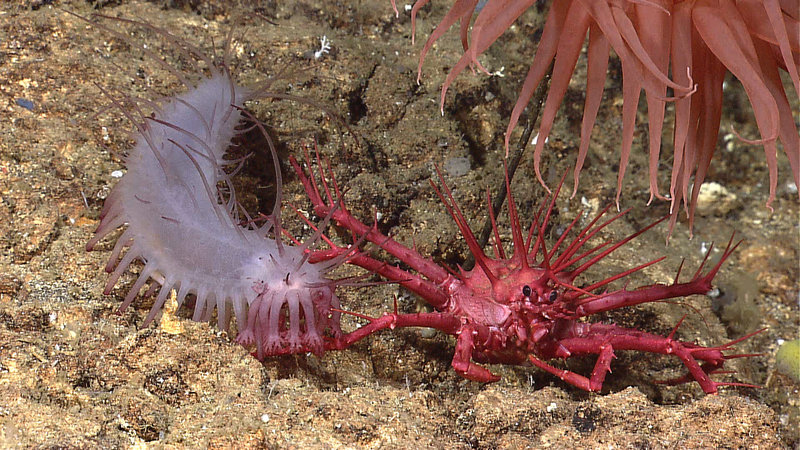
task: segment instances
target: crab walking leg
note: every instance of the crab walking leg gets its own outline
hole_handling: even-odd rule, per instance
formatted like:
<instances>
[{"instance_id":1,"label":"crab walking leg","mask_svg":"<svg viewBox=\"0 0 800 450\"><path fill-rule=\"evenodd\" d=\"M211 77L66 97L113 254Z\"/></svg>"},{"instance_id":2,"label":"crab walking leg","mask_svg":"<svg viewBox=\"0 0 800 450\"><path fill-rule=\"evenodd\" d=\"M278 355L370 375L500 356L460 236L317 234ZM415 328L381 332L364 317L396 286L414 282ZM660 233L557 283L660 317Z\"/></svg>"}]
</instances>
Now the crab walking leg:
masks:
<instances>
[{"instance_id":1,"label":"crab walking leg","mask_svg":"<svg viewBox=\"0 0 800 450\"><path fill-rule=\"evenodd\" d=\"M351 332L329 341L326 345L326 349L333 350L342 350L367 337L381 330L409 327L423 327L436 329L451 335L456 335L461 327L461 320L453 315L442 313L424 313L408 314L386 313L380 317L374 318L349 312L348 313L369 321L369 323Z\"/></svg>"},{"instance_id":2,"label":"crab walking leg","mask_svg":"<svg viewBox=\"0 0 800 450\"><path fill-rule=\"evenodd\" d=\"M604 293L594 297L585 298L577 301L576 312L579 318L597 313L659 300L697 295L706 295L712 288L712 281L724 262L735 250L741 242L733 244L734 235L732 235L729 242L718 263L705 274L701 276L703 268L708 259L713 246L708 251L703 261L691 281L684 283L678 283L676 279L671 285L656 285L639 289L634 291L622 290ZM590 286L587 290L591 290Z\"/></svg>"},{"instance_id":3,"label":"crab walking leg","mask_svg":"<svg viewBox=\"0 0 800 450\"><path fill-rule=\"evenodd\" d=\"M611 345L601 345L599 355L592 373L591 378L566 370L556 368L548 364L532 355L529 355L529 361L535 366L549 373L558 377L562 380L579 388L587 391L598 392L601 390L606 374L610 372L610 362L615 356Z\"/></svg>"},{"instance_id":4,"label":"crab walking leg","mask_svg":"<svg viewBox=\"0 0 800 450\"><path fill-rule=\"evenodd\" d=\"M529 356L529 361L534 365L558 377L567 382L583 389L596 392L601 390L606 375L610 370L610 364L614 356L614 350L630 350L677 356L690 372L682 377L667 381L666 384L678 384L695 380L707 394L716 393L719 387L728 385L754 387L750 384L713 381L709 376L723 366L724 361L735 358L744 357L752 355L725 355L724 351L729 350L731 346L763 330L759 331L718 347L709 348L673 339L677 326L669 336L665 337L608 324L590 324L586 330L582 327L572 329L577 336L558 339L558 353L551 356L564 358L569 356L595 354L599 354L590 378L568 371L553 367L533 356ZM703 361L702 365L697 361Z\"/></svg>"},{"instance_id":5,"label":"crab walking leg","mask_svg":"<svg viewBox=\"0 0 800 450\"><path fill-rule=\"evenodd\" d=\"M475 339L486 339L490 333L485 327L462 324L461 318L445 313L424 313L408 314L386 313L380 317L374 318L359 314L349 312L347 313L369 321L369 323L351 332L327 341L324 346L326 351L335 350L344 350L359 341L379 331L387 329L393 330L397 328L416 327L432 328L457 337L456 351L451 365L459 375L472 381L485 382L495 382L500 380L499 376L493 374L485 368L471 361ZM286 351L286 353L298 353Z\"/></svg>"},{"instance_id":6,"label":"crab walking leg","mask_svg":"<svg viewBox=\"0 0 800 450\"><path fill-rule=\"evenodd\" d=\"M327 343L326 350L340 350L345 349L362 339L382 330L409 327L423 327L436 329L445 333L457 336L456 350L452 362L452 366L457 373L463 377L477 382L499 382L500 378L481 366L476 364L471 361L476 339L481 340L488 339L489 331L486 327L470 324L463 324L461 319L451 314L443 313L427 313L407 314L387 313L378 318L372 318L358 314L349 313L370 321L368 324Z\"/></svg>"},{"instance_id":7,"label":"crab walking leg","mask_svg":"<svg viewBox=\"0 0 800 450\"><path fill-rule=\"evenodd\" d=\"M386 313L377 318L342 310L343 313L356 316L369 321L369 323L353 331L334 338L328 336L323 345L325 351L338 350L344 350L361 340L377 332L387 329L393 330L397 328L416 327L433 328L451 335L456 335L461 327L461 322L459 318L445 313L424 313L408 314ZM276 350L274 355L279 356L313 351L310 347L301 345L295 349L284 348Z\"/></svg>"},{"instance_id":8,"label":"crab walking leg","mask_svg":"<svg viewBox=\"0 0 800 450\"><path fill-rule=\"evenodd\" d=\"M391 238L364 224L349 213L346 208L340 192L331 171L330 176L340 207L334 210L334 199L329 186L325 179L321 179L322 191L312 175L307 176L294 157L290 157L290 161L314 207L314 211L317 215L324 216L331 214L334 220L341 226L359 235L365 235L367 240L379 246L387 252L401 260L436 284L444 283L451 275L446 270L432 261L423 257L419 253L400 244ZM307 153L306 161L310 171L313 166ZM321 177L323 174L322 164L318 161ZM323 195L327 198L328 203L323 199Z\"/></svg>"},{"instance_id":9,"label":"crab walking leg","mask_svg":"<svg viewBox=\"0 0 800 450\"><path fill-rule=\"evenodd\" d=\"M444 305L448 302L448 297L432 283L415 274L407 272L397 267L362 254L357 254L348 258L347 261L350 263L382 276L388 280L396 280L395 282L417 295L425 299L430 304L434 306ZM337 247L327 250L314 252L309 259L312 263L334 258L350 252L350 249L342 247Z\"/></svg>"}]
</instances>

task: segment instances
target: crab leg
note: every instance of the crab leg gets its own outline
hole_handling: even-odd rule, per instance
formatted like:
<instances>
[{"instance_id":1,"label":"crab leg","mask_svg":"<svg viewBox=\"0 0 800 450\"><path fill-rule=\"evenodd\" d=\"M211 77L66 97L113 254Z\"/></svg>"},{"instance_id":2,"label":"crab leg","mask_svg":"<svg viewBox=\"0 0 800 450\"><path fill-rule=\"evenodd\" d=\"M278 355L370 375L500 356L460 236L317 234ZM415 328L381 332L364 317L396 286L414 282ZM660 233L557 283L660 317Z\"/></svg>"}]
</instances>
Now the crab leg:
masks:
<instances>
[{"instance_id":1,"label":"crab leg","mask_svg":"<svg viewBox=\"0 0 800 450\"><path fill-rule=\"evenodd\" d=\"M377 260L367 255L359 253L348 258L348 262L372 272L380 275L387 279L400 285L422 298L425 298L428 303L434 306L445 305L449 298L439 289L435 285L415 274L409 273L399 268ZM312 263L331 259L347 253L351 250L350 249L338 246L327 250L314 252L309 259Z\"/></svg>"},{"instance_id":2,"label":"crab leg","mask_svg":"<svg viewBox=\"0 0 800 450\"><path fill-rule=\"evenodd\" d=\"M691 281L684 283L678 283L676 279L672 285L656 285L632 291L623 289L594 296L577 301L576 313L579 318L597 313L659 300L695 295L706 295L711 289L713 279L724 262L733 252L737 248L741 241L733 245L733 235L730 240L718 263L705 274L701 276L703 267L707 261L713 246L709 249L700 267ZM589 286L585 290L592 290L597 286Z\"/></svg>"},{"instance_id":3,"label":"crab leg","mask_svg":"<svg viewBox=\"0 0 800 450\"><path fill-rule=\"evenodd\" d=\"M313 204L315 213L322 216L332 215L333 219L341 226L359 235L366 235L366 239L373 243L410 266L436 284L444 283L451 276L446 270L413 250L400 244L393 239L364 224L347 211L338 188L333 180L335 192L339 198L340 208L333 211L333 196L327 183L323 183L322 192L313 177L307 177L297 161L294 157L290 157L290 161L294 169ZM323 193L332 205L327 204L323 199ZM311 168L311 162L307 154L307 165Z\"/></svg>"},{"instance_id":4,"label":"crab leg","mask_svg":"<svg viewBox=\"0 0 800 450\"><path fill-rule=\"evenodd\" d=\"M371 322L368 324L329 342L326 346L326 350L341 350L347 348L356 342L380 330L407 327L420 327L433 328L448 334L457 336L456 350L452 362L452 366L457 373L463 377L473 381L484 382L495 382L500 380L499 376L493 374L485 368L472 362L472 354L475 348L475 341L488 339L489 333L488 328L473 324L463 324L461 319L451 314L443 313L427 313L407 314L387 313L378 318L371 318L358 314L354 314Z\"/></svg>"},{"instance_id":5,"label":"crab leg","mask_svg":"<svg viewBox=\"0 0 800 450\"><path fill-rule=\"evenodd\" d=\"M533 365L554 375L566 382L586 391L597 392L601 390L606 374L610 372L610 363L614 356L612 345L604 345L600 347L600 351L592 373L591 378L566 370L556 368L548 364L532 355L529 355L529 360Z\"/></svg>"},{"instance_id":6,"label":"crab leg","mask_svg":"<svg viewBox=\"0 0 800 450\"><path fill-rule=\"evenodd\" d=\"M610 372L610 364L614 356L614 350L631 350L677 356L689 371L688 375L665 382L670 385L696 380L706 394L716 393L719 386L730 385L754 387L748 384L713 381L709 376L722 366L725 360L751 355L725 355L724 351L729 349L732 345L750 337L762 330L717 347L705 347L672 339L678 326L666 337L606 324L592 324L586 329L573 328L571 331L577 335L557 340L560 354L551 356L558 357L566 357L576 355L599 354L590 378L551 366L533 356L529 356L529 361L534 365L582 389L596 392L601 390L606 373ZM702 365L697 361L704 361Z\"/></svg>"},{"instance_id":7,"label":"crab leg","mask_svg":"<svg viewBox=\"0 0 800 450\"><path fill-rule=\"evenodd\" d=\"M340 350L345 349L372 334L382 330L409 327L420 327L433 328L455 336L461 327L460 319L450 314L442 313L424 313L408 314L386 313L378 318L371 318L359 314L347 313L369 320L369 323L352 332L345 334L326 343L326 350Z\"/></svg>"},{"instance_id":8,"label":"crab leg","mask_svg":"<svg viewBox=\"0 0 800 450\"><path fill-rule=\"evenodd\" d=\"M493 374L485 368L471 361L472 355L475 348L475 340L487 340L490 334L488 328L475 324L463 324L461 318L447 313L424 313L408 314L386 313L380 317L374 318L351 312L345 312L369 321L369 323L351 332L338 337L328 339L324 345L325 350L344 350L359 341L381 330L411 327L422 327L436 329L447 334L457 336L456 350L452 362L452 366L459 375L470 380L481 382L495 382L500 380L499 376ZM285 353L278 350L275 354L288 354L297 353L296 349L286 349Z\"/></svg>"}]
</instances>

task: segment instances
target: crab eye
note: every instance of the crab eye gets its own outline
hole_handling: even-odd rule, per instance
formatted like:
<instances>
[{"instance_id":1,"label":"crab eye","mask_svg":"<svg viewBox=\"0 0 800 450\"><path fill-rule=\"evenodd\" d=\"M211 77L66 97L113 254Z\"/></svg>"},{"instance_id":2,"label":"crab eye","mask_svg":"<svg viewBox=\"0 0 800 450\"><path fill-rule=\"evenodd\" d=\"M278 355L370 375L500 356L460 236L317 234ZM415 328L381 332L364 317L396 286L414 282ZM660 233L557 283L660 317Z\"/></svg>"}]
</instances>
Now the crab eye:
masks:
<instances>
[{"instance_id":1,"label":"crab eye","mask_svg":"<svg viewBox=\"0 0 800 450\"><path fill-rule=\"evenodd\" d=\"M551 293L549 295L549 300L550 302L554 302L557 299L558 295L557 291L551 291Z\"/></svg>"},{"instance_id":2,"label":"crab eye","mask_svg":"<svg viewBox=\"0 0 800 450\"><path fill-rule=\"evenodd\" d=\"M525 297L530 297L532 293L530 286L526 285L524 285L522 289L522 292Z\"/></svg>"}]
</instances>

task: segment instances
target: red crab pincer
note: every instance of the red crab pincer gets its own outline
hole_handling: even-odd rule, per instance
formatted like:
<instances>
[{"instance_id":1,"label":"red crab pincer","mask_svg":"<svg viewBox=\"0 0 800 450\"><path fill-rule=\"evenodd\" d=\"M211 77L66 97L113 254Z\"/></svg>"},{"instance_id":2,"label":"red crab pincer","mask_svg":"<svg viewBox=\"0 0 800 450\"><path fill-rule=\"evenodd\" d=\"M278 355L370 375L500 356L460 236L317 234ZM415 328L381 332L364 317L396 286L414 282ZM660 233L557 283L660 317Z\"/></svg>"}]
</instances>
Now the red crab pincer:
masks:
<instances>
[{"instance_id":1,"label":"red crab pincer","mask_svg":"<svg viewBox=\"0 0 800 450\"><path fill-rule=\"evenodd\" d=\"M377 318L351 313L370 322L356 330L325 341L326 349L343 349L380 330L402 327L429 327L457 337L452 365L456 372L467 379L482 382L495 382L500 378L480 365L488 363L535 366L587 391L600 391L616 350L631 350L677 356L688 369L688 374L662 383L675 384L696 381L706 393L715 393L720 385L753 386L745 383L713 381L709 375L721 372L725 360L753 355L726 354L733 345L751 336L746 336L716 347L706 347L673 339L678 326L666 337L610 324L581 322L581 317L644 303L710 292L712 281L723 263L737 247L732 237L718 263L703 274L708 255L689 282L679 282L677 275L673 284L649 286L634 290L623 289L593 293L605 286L664 259L660 258L584 287L577 287L574 282L579 275L620 247L657 224L660 220L615 243L608 242L589 248L587 243L604 228L627 212L622 212L600 223L609 206L568 241L567 236L574 230L580 216L573 220L555 244L548 249L543 237L558 191L539 208L527 233L523 234L514 200L509 191L509 214L513 239L513 252L508 256L501 245L493 211L489 210L495 236L494 257L487 256L481 248L439 172L442 189L430 182L456 223L476 261L474 269L452 272L358 220L345 207L341 191L331 173L329 182L320 163L320 183L312 173L309 177L293 157L291 162L318 216L331 217L336 223L376 245L414 270L409 272L359 253L347 260L409 289L433 307L436 312L409 314L387 313ZM597 354L596 364L589 377L555 367L544 361L552 359ZM351 250L326 241L333 248L313 254L310 259L327 259ZM307 166L313 166L306 151Z\"/></svg>"}]
</instances>

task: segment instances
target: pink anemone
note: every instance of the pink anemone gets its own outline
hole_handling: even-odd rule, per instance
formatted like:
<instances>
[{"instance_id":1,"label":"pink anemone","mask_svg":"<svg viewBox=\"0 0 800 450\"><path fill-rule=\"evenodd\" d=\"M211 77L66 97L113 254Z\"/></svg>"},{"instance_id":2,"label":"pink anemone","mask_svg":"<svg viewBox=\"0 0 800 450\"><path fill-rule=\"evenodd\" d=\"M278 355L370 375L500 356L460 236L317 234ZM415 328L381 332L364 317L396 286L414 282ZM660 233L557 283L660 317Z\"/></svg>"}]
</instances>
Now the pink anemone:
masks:
<instances>
[{"instance_id":1,"label":"pink anemone","mask_svg":"<svg viewBox=\"0 0 800 450\"><path fill-rule=\"evenodd\" d=\"M744 142L763 146L770 177L768 208L775 197L777 182L777 141L781 143L790 164L795 183L800 185L800 138L779 70L787 71L796 93L800 93L800 0L554 0L551 5L538 48L521 90L507 129L505 143L507 150L510 136L537 87L553 63L552 81L543 112L534 154L535 172L541 183L540 158L579 56L587 40L587 78L580 144L574 171L575 192L602 97L611 48L621 60L623 79L622 143L617 192L618 200L633 141L637 106L641 90L645 90L649 119L649 174L651 197L667 198L659 193L657 175L666 102L675 102L674 149L669 197L672 202L671 230L677 217L676 203L684 202L691 228L697 196L708 171L719 133L725 74L729 71L740 81L749 99L761 137L756 139L739 138ZM420 65L435 41L459 20L464 54L448 74L442 90L442 102L448 88L459 73L472 64L485 71L477 59L535 0L489 0L482 6L469 31L469 23L480 0L456 0L446 15L431 34L421 52ZM412 28L420 8L431 0L417 0L412 9ZM690 194L688 187L693 176L694 184ZM668 97L668 87L675 93Z\"/></svg>"}]
</instances>

